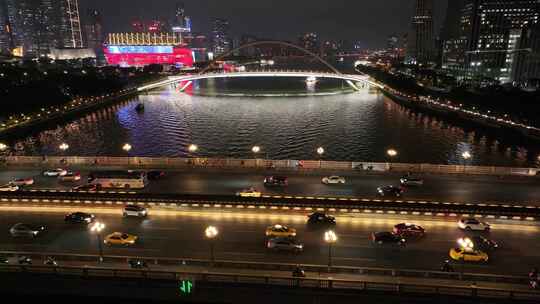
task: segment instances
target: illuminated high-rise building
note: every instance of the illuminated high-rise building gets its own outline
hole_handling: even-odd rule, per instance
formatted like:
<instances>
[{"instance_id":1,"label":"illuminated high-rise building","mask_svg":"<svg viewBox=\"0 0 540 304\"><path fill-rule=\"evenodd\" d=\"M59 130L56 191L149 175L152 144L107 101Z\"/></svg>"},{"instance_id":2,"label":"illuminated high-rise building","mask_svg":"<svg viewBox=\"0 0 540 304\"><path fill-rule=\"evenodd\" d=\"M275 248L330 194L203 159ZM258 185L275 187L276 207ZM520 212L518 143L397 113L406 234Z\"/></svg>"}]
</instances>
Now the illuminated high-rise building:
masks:
<instances>
[{"instance_id":1,"label":"illuminated high-rise building","mask_svg":"<svg viewBox=\"0 0 540 304\"><path fill-rule=\"evenodd\" d=\"M12 47L11 31L11 27L8 21L7 6L5 0L0 0L0 54L10 51Z\"/></svg>"},{"instance_id":2,"label":"illuminated high-rise building","mask_svg":"<svg viewBox=\"0 0 540 304\"><path fill-rule=\"evenodd\" d=\"M83 48L83 40L79 9L78 0L49 0L53 2L54 17L53 23L55 27L57 39L57 45L62 48Z\"/></svg>"},{"instance_id":3,"label":"illuminated high-rise building","mask_svg":"<svg viewBox=\"0 0 540 304\"><path fill-rule=\"evenodd\" d=\"M84 25L84 30L86 37L86 46L95 50L101 49L104 39L102 17L100 12L92 9L87 12L86 18L86 22Z\"/></svg>"},{"instance_id":4,"label":"illuminated high-rise building","mask_svg":"<svg viewBox=\"0 0 540 304\"><path fill-rule=\"evenodd\" d=\"M412 22L412 28L408 41L407 62L414 64L427 65L433 63L435 55L435 45L433 23L433 0L415 0L415 10Z\"/></svg>"},{"instance_id":5,"label":"illuminated high-rise building","mask_svg":"<svg viewBox=\"0 0 540 304\"><path fill-rule=\"evenodd\" d=\"M45 56L49 54L51 48L79 48L83 47L81 27L78 6L78 0L2 0L2 6L5 11L4 15L5 23L10 32L9 41L11 48L16 48L18 52L27 57L36 57Z\"/></svg>"},{"instance_id":6,"label":"illuminated high-rise building","mask_svg":"<svg viewBox=\"0 0 540 304\"><path fill-rule=\"evenodd\" d=\"M226 19L216 18L213 23L212 40L212 49L215 56L221 55L230 51L232 46L231 40L229 36L229 23Z\"/></svg>"},{"instance_id":7,"label":"illuminated high-rise building","mask_svg":"<svg viewBox=\"0 0 540 304\"><path fill-rule=\"evenodd\" d=\"M449 8L443 36L444 42L443 46L442 67L451 73L460 81L477 84L489 78L493 82L509 83L521 79L523 71L527 70L525 61L533 51L531 45L535 41L531 37L535 33L540 15L540 5L539 1L521 0L449 0Z\"/></svg>"}]
</instances>

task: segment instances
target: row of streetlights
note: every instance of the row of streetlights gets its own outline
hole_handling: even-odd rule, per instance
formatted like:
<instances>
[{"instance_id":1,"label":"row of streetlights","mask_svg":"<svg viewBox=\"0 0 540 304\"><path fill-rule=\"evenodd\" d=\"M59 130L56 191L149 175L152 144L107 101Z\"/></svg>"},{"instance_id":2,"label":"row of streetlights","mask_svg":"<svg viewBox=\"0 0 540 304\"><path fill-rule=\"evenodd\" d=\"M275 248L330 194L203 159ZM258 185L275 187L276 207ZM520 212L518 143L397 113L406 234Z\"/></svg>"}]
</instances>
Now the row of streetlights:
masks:
<instances>
[{"instance_id":1,"label":"row of streetlights","mask_svg":"<svg viewBox=\"0 0 540 304\"><path fill-rule=\"evenodd\" d=\"M205 237L209 240L210 244L210 258L211 266L213 266L215 261L215 256L214 251L215 241L219 235L219 231L217 227L213 226L207 226L204 233ZM103 262L104 260L102 241L102 232L105 228L105 224L101 222L97 221L92 224L90 231L96 234L98 246L99 256L99 262ZM328 244L329 248L328 255L328 271L330 271L332 264L332 245L337 242L338 238L336 233L332 230L329 230L324 233L324 241Z\"/></svg>"},{"instance_id":2,"label":"row of streetlights","mask_svg":"<svg viewBox=\"0 0 540 304\"><path fill-rule=\"evenodd\" d=\"M391 148L386 151L386 153L391 159L395 158L399 154L397 150L393 148ZM197 152L200 148L194 144L190 144L188 147L188 151L192 154ZM316 152L320 159L326 151L323 147L317 147ZM462 158L466 160L472 158L472 154L468 151L464 151L461 155ZM69 149L69 145L65 142L60 144L58 148L63 152ZM125 152L130 152L132 148L132 144L126 143L122 146L122 150L127 151ZM263 149L259 146L253 146L251 150L254 154L258 154ZM0 142L0 151L4 151L9 147L5 144ZM540 161L540 156L538 158Z\"/></svg>"}]
</instances>

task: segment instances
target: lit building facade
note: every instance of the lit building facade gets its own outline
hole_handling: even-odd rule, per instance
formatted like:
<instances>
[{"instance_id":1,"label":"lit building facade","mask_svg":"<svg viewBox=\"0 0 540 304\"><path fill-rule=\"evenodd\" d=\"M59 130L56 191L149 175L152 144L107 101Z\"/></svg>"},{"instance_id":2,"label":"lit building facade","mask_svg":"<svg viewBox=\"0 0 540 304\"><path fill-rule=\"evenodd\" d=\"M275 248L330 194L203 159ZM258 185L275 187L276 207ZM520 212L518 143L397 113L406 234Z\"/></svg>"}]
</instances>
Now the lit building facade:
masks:
<instances>
[{"instance_id":1,"label":"lit building facade","mask_svg":"<svg viewBox=\"0 0 540 304\"><path fill-rule=\"evenodd\" d=\"M539 1L523 0L450 0L446 27L448 31L443 46L442 67L454 75L459 81L476 84L486 81L509 83L522 79L521 73L525 70L523 61L532 50L530 43L535 39L529 39L534 32L540 16L540 5ZM459 20L459 27L455 26L455 20Z\"/></svg>"},{"instance_id":2,"label":"lit building facade","mask_svg":"<svg viewBox=\"0 0 540 304\"><path fill-rule=\"evenodd\" d=\"M432 64L435 56L435 44L433 24L433 0L415 0L415 12L413 17L411 33L408 40L407 62L413 64L425 65Z\"/></svg>"},{"instance_id":3,"label":"lit building facade","mask_svg":"<svg viewBox=\"0 0 540 304\"><path fill-rule=\"evenodd\" d=\"M212 40L212 49L215 56L219 56L230 51L232 46L231 40L229 36L229 32L230 26L228 21L220 18L216 18L213 23Z\"/></svg>"},{"instance_id":4,"label":"lit building facade","mask_svg":"<svg viewBox=\"0 0 540 304\"><path fill-rule=\"evenodd\" d=\"M306 33L299 38L299 46L300 46L309 51L316 54L320 54L320 47L321 49L319 38L317 34L312 32L308 33Z\"/></svg>"},{"instance_id":5,"label":"lit building facade","mask_svg":"<svg viewBox=\"0 0 540 304\"><path fill-rule=\"evenodd\" d=\"M174 65L178 67L189 67L193 66L194 60L192 50L183 46L181 41L172 33L110 33L103 50L107 61L109 65L117 65L125 67L132 66L139 67L153 64L170 65Z\"/></svg>"},{"instance_id":6,"label":"lit building facade","mask_svg":"<svg viewBox=\"0 0 540 304\"><path fill-rule=\"evenodd\" d=\"M9 40L10 48L17 48L24 57L34 57L47 56L51 48L83 48L83 42L79 15L78 0L1 0L2 2L5 28L10 30Z\"/></svg>"},{"instance_id":7,"label":"lit building facade","mask_svg":"<svg viewBox=\"0 0 540 304\"><path fill-rule=\"evenodd\" d=\"M87 20L84 26L84 30L86 37L86 43L87 47L92 49L97 50L101 49L102 45L104 42L104 35L103 28L102 17L100 12L96 10L89 10L87 13Z\"/></svg>"}]
</instances>

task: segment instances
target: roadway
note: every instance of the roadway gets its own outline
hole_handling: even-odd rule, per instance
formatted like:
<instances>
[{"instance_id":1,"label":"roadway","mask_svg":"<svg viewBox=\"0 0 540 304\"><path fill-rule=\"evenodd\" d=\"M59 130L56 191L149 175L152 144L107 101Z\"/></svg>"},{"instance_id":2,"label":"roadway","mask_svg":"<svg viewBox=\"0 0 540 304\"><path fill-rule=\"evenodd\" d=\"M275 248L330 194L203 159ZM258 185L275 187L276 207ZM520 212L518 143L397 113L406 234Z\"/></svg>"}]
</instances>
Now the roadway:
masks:
<instances>
[{"instance_id":1,"label":"roadway","mask_svg":"<svg viewBox=\"0 0 540 304\"><path fill-rule=\"evenodd\" d=\"M285 188L264 188L263 181L265 174L261 172L212 172L200 170L190 172L182 171L169 171L163 179L151 182L142 192L155 193L219 194L224 195L232 195L238 191L252 186L267 194L280 194L310 196L349 196L367 198L377 198L376 187L384 185L398 185L400 175L392 174L357 174L347 177L347 183L343 185L325 185L321 183L322 174L306 175L283 173L289 177L289 186ZM500 178L495 176L432 175L424 175L425 183L423 187L408 187L402 199L409 200L425 200L445 202L482 203L502 203L518 205L529 205L540 206L540 181L535 178L511 177ZM27 189L69 189L78 184L82 184L86 179L87 172L81 171L83 178L79 183L61 183L55 178L43 177L40 170L8 170L0 171L0 184L8 183L11 179L34 176L36 183Z\"/></svg>"},{"instance_id":2,"label":"roadway","mask_svg":"<svg viewBox=\"0 0 540 304\"><path fill-rule=\"evenodd\" d=\"M140 241L132 247L104 247L105 255L122 255L144 257L166 257L204 259L209 258L210 246L204 235L206 225L215 225L219 230L219 236L215 244L216 259L242 261L309 264L326 265L328 257L328 249L323 240L324 229L313 229L305 226L305 216L283 213L209 212L169 210L150 210L150 216L145 219L122 219L120 208L96 208L87 210L93 212L107 225L103 235L116 231L139 235ZM372 231L389 231L396 222L411 220L406 217L396 220L381 215L368 218L337 217L337 225L335 229L339 239L333 247L333 263L340 266L389 267L409 269L438 270L447 256L448 251L464 233L456 228L456 222L430 218L413 221L427 228L427 235L423 239L409 242L402 248L390 246L373 246L368 238ZM97 238L85 227L64 223L63 214L76 209L67 207L13 207L1 206L0 211L0 250L19 251L97 254ZM524 275L540 261L540 245L538 238L540 227L503 224L494 224L491 232L484 235L499 242L501 247L490 255L490 262L486 264L466 264L463 269L467 272L488 273L506 275ZM265 247L265 227L278 223L297 228L298 240L305 244L304 252L297 254L270 252ZM12 239L7 230L17 222L47 225L48 233L34 240L26 239ZM461 271L461 264L456 262L455 269Z\"/></svg>"}]
</instances>

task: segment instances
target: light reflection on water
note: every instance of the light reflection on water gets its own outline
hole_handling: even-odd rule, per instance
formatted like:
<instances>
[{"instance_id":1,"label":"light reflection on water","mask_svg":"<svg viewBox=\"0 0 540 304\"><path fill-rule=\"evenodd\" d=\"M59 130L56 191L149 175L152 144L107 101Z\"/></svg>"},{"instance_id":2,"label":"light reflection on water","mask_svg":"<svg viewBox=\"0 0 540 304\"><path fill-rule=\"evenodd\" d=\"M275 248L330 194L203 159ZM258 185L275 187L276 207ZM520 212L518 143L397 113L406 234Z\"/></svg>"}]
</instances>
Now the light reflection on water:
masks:
<instances>
[{"instance_id":1,"label":"light reflection on water","mask_svg":"<svg viewBox=\"0 0 540 304\"><path fill-rule=\"evenodd\" d=\"M71 149L65 154L76 155L127 155L121 148L124 143L130 143L133 147L129 155L146 156L188 156L188 144L195 143L199 146L196 156L252 158L251 146L257 145L263 148L259 156L277 159L317 159L315 149L320 146L325 148L324 160L388 161L385 151L391 146L399 151L396 162L409 162L527 166L535 163L537 150L530 146L500 141L482 131L467 130L424 114L414 112L396 104L380 94L366 90L359 93L328 96L277 98L231 97L207 97L182 94L168 87L92 113L52 130L47 130L17 141L15 145L16 154L61 155L57 145L66 141ZM145 112L139 115L134 108L140 101L145 103ZM460 157L464 151L470 151L473 157L466 161Z\"/></svg>"}]
</instances>

